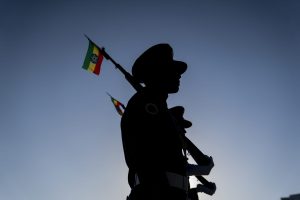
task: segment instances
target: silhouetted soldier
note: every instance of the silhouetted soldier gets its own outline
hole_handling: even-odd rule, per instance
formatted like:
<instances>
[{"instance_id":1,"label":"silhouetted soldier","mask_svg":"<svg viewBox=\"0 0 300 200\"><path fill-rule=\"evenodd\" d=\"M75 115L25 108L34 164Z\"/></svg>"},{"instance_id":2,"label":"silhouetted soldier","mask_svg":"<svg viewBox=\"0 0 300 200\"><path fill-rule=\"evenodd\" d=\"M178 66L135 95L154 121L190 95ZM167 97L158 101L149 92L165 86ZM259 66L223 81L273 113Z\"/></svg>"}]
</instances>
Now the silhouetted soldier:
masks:
<instances>
[{"instance_id":1,"label":"silhouetted soldier","mask_svg":"<svg viewBox=\"0 0 300 200\"><path fill-rule=\"evenodd\" d=\"M134 200L168 200L185 200L187 197L187 191L189 187L186 171L187 162L182 150L182 142L179 135L178 128L168 109L166 101L169 94L178 92L179 88L181 75L186 71L187 67L186 63L179 61L173 60L173 52L171 47L167 44L159 44L150 48L141 55L135 62L132 68L133 77L141 83L145 83L145 87L134 95L129 101L121 122L122 137L125 159L129 169L129 183L132 189L130 198Z\"/></svg>"}]
</instances>

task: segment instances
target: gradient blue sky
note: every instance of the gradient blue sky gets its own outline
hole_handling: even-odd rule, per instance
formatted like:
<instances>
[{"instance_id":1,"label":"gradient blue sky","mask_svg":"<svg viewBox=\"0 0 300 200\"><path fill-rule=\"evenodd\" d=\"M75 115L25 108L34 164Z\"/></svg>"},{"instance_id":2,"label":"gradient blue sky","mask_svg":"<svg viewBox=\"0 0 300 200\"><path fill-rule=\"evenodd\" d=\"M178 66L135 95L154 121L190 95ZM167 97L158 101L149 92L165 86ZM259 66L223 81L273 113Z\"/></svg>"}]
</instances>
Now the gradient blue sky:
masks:
<instances>
[{"instance_id":1,"label":"gradient blue sky","mask_svg":"<svg viewBox=\"0 0 300 200\"><path fill-rule=\"evenodd\" d=\"M1 0L0 7L0 151L0 200L103 200L124 199L129 192L127 181L127 169L123 156L120 133L120 119L105 92L110 93L125 104L134 92L109 61L102 64L102 74L98 77L81 69L88 44L84 34L88 35L97 43L104 46L111 55L129 71L137 56L150 46L162 42L170 43L174 49L175 57L188 63L190 69L183 75L180 93L169 96L169 106L182 105L186 107L186 117L193 122L193 127L189 129L188 135L204 152L214 157L215 167L208 178L216 183L218 188L214 196L198 195L204 200L260 199L265 200L277 200L281 197L300 192L300 38L300 2L296 0L259 0L239 1L235 0L143 1L92 1L33 1Z\"/></svg>"}]
</instances>

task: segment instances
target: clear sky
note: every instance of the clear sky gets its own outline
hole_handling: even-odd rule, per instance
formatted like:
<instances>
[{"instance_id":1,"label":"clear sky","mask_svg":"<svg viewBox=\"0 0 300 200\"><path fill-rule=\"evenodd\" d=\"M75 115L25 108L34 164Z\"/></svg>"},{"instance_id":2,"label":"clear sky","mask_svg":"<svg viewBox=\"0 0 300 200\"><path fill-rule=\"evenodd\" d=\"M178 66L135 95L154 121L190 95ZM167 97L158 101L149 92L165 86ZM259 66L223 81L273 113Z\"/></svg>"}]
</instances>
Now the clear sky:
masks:
<instances>
[{"instance_id":1,"label":"clear sky","mask_svg":"<svg viewBox=\"0 0 300 200\"><path fill-rule=\"evenodd\" d=\"M186 117L194 123L187 134L203 152L214 157L215 167L207 178L218 185L215 196L199 195L202 200L260 199L265 200L278 200L282 197L300 192L300 37L300 0L251 0L247 1L213 0L164 1L160 0L144 1L91 0L75 1L1 0L0 9L0 200L107 200L124 199L129 192L127 181L127 169L123 156L120 133L120 119L106 93L107 91L125 104L134 92L121 75L110 62L103 61L100 77L81 69L88 44L84 34L89 35L97 44L105 46L108 53L129 71L134 61L146 48L161 42L168 43L174 48L175 59L186 61L189 67L182 78L180 92L169 97L169 106L182 105L186 108Z\"/></svg>"}]
</instances>

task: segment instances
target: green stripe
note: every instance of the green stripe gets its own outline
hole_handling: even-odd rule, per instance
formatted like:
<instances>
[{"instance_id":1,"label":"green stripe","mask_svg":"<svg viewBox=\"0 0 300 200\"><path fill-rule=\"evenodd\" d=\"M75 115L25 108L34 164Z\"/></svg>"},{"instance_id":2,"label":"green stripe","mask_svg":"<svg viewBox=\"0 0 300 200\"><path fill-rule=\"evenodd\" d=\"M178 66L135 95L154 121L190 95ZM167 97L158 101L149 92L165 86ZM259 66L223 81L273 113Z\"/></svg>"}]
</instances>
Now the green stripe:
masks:
<instances>
[{"instance_id":1,"label":"green stripe","mask_svg":"<svg viewBox=\"0 0 300 200\"><path fill-rule=\"evenodd\" d=\"M94 45L93 43L89 41L89 45L88 49L84 62L83 67L84 69L88 69L90 63L90 59L92 55L93 51Z\"/></svg>"}]
</instances>

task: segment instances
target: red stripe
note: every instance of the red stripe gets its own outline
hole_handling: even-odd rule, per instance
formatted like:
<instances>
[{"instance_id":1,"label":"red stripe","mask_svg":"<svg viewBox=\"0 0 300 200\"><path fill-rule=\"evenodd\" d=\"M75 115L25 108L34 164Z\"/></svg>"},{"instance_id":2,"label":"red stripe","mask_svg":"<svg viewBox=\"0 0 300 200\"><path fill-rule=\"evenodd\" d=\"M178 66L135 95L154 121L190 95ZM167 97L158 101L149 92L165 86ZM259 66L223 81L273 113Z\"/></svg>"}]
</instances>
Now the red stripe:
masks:
<instances>
[{"instance_id":1,"label":"red stripe","mask_svg":"<svg viewBox=\"0 0 300 200\"><path fill-rule=\"evenodd\" d=\"M103 60L103 56L104 57L101 53L99 53L98 60L95 66L95 68L93 72L94 73L98 75L100 74L101 65Z\"/></svg>"}]
</instances>

